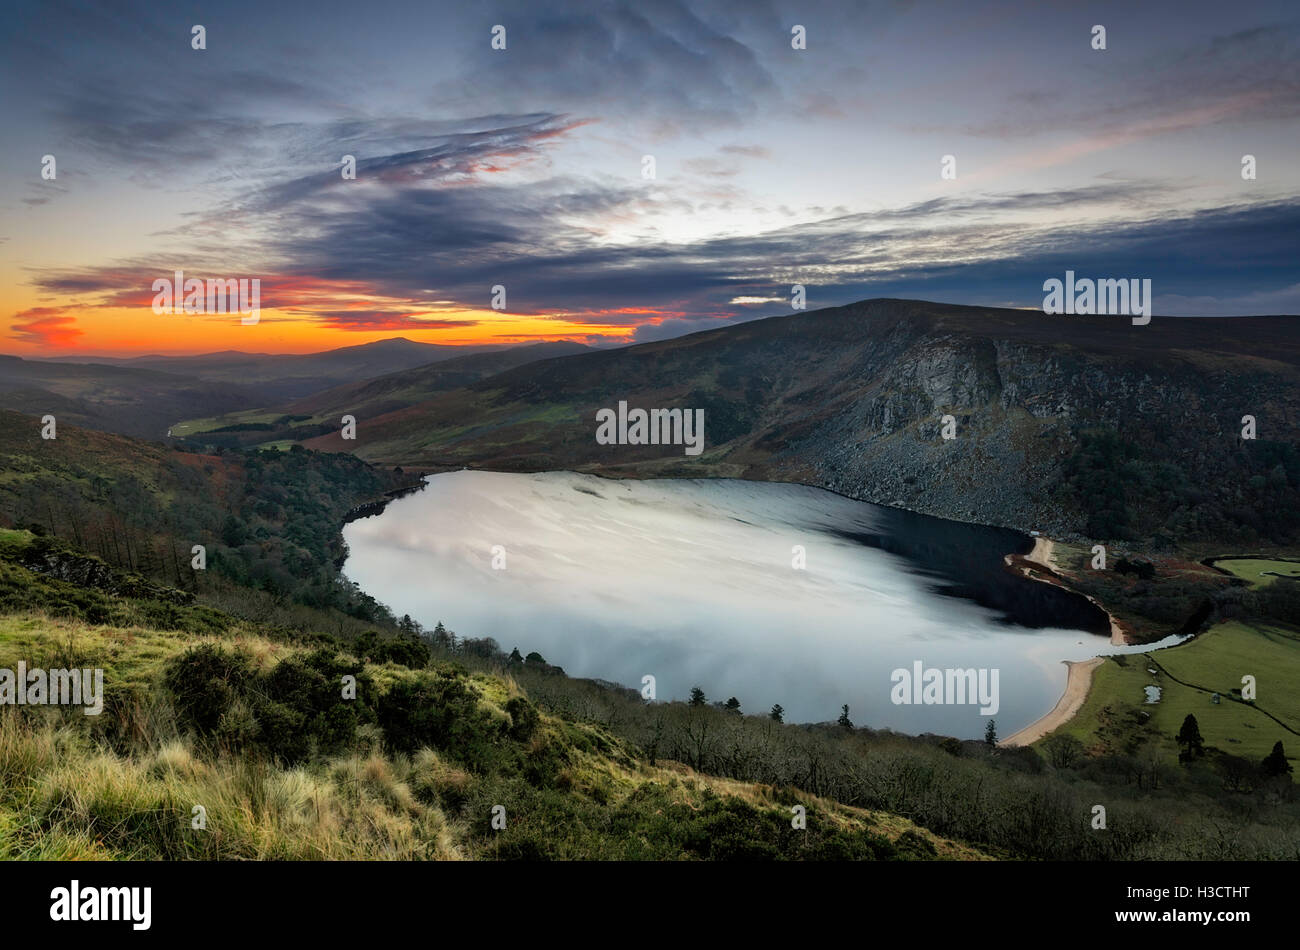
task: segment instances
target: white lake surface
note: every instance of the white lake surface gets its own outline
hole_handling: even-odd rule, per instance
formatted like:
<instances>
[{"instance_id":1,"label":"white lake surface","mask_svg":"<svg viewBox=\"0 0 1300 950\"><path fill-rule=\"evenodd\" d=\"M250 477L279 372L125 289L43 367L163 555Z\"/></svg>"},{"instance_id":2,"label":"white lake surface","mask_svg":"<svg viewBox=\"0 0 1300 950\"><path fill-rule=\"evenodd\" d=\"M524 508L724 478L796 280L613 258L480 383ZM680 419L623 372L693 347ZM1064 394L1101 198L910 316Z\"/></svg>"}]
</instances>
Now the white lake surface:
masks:
<instances>
[{"instance_id":1,"label":"white lake surface","mask_svg":"<svg viewBox=\"0 0 1300 950\"><path fill-rule=\"evenodd\" d=\"M949 522L872 505L809 487L734 480L609 480L571 473L515 474L463 471L429 477L423 490L391 502L382 514L347 524L346 575L400 616L408 613L430 629L440 620L462 637L494 637L506 651L537 652L572 675L610 680L640 689L643 675L654 675L658 700L684 699L697 684L712 702L736 695L746 713L763 713L780 702L789 723L834 720L846 702L855 725L980 738L989 717L1004 737L1050 712L1065 689L1065 661L1152 647L1114 648L1100 630L1097 612L1076 597L1003 571L1003 555L1028 549L1027 538L1015 532ZM925 668L997 669L1000 708L991 718L974 705L898 705L891 700L891 673L920 661ZM492 569L494 545L505 548L506 569ZM806 570L791 567L796 544L806 550Z\"/></svg>"}]
</instances>

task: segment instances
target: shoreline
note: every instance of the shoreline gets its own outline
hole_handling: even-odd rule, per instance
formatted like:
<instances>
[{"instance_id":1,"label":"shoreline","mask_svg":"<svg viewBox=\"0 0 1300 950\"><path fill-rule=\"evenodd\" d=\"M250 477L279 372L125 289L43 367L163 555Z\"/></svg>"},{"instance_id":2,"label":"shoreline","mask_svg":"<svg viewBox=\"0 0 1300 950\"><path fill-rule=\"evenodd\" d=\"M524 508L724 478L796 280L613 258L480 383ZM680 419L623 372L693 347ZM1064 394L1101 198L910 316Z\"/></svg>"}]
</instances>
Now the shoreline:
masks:
<instances>
[{"instance_id":1,"label":"shoreline","mask_svg":"<svg viewBox=\"0 0 1300 950\"><path fill-rule=\"evenodd\" d=\"M1051 711L1034 722L997 743L999 747L1030 746L1072 720L1082 707L1091 689L1093 672L1105 662L1105 656L1097 656L1088 660L1078 661L1064 661L1068 670L1066 687L1061 697ZM1021 556L1009 555L1004 559L1009 568L1018 570L1027 579L1071 589L1058 572L1055 557L1055 543L1050 539L1040 535L1034 537L1034 547L1029 554ZM1111 634L1110 643L1115 646L1124 646L1133 644L1122 624L1092 596L1075 591L1104 612L1110 625ZM1044 577L1034 571L1033 566L1045 570L1048 576Z\"/></svg>"},{"instance_id":2,"label":"shoreline","mask_svg":"<svg viewBox=\"0 0 1300 950\"><path fill-rule=\"evenodd\" d=\"M1067 682L1062 696L1047 714L997 743L998 747L1030 745L1060 727L1076 715L1090 692L1093 671L1104 662L1105 656L1096 656L1082 661L1061 660L1067 665ZM1033 535L1033 549L1026 555L1004 555L1004 565L1027 579L1052 584L1086 599L1106 615L1111 631L1110 642L1114 645L1129 645L1130 641L1116 618L1092 597L1070 587L1059 574L1055 560L1055 542L1041 535ZM425 488L429 477L451 471L497 471L493 469L474 469L464 465L458 469L448 468L442 471L422 471L418 484L388 491L384 498L357 506L345 515L344 524L382 513L391 501ZM785 484L814 488L849 500L879 507L894 507L852 498L830 489L790 482ZM557 469L560 473L592 476L615 482L624 480L625 476L612 476L599 473ZM1046 578L1033 571L1034 567L1047 571ZM687 479L660 476L663 480L674 481ZM955 520L912 513L938 520ZM769 480L756 478L756 482L772 484ZM505 474L539 474L523 472L506 472ZM634 480L648 480L633 475Z\"/></svg>"},{"instance_id":3,"label":"shoreline","mask_svg":"<svg viewBox=\"0 0 1300 950\"><path fill-rule=\"evenodd\" d=\"M1114 617L1096 598L1070 587L1060 573L1055 561L1055 544L1051 539L1041 536L1034 537L1034 549L1027 555L1007 555L1003 562L1012 569L1019 568L1021 575L1028 579L1057 586L1083 597L1106 615L1110 628L1110 643L1114 646L1124 646L1137 645L1138 641L1131 639L1121 622ZM1048 573L1048 577L1037 576L1026 564L1041 568Z\"/></svg>"},{"instance_id":4,"label":"shoreline","mask_svg":"<svg viewBox=\"0 0 1300 950\"><path fill-rule=\"evenodd\" d=\"M425 486L424 475L421 475L419 484L387 490L381 498L358 504L343 515L342 527L355 521L382 514L390 503L407 495L423 490Z\"/></svg>"},{"instance_id":5,"label":"shoreline","mask_svg":"<svg viewBox=\"0 0 1300 950\"><path fill-rule=\"evenodd\" d=\"M1014 747L1031 745L1070 721L1079 711L1086 700L1092 685L1093 671L1105 662L1105 657L1099 656L1084 661L1063 661L1068 667L1067 683L1064 693L1053 709L1044 716L998 743L998 747Z\"/></svg>"}]
</instances>

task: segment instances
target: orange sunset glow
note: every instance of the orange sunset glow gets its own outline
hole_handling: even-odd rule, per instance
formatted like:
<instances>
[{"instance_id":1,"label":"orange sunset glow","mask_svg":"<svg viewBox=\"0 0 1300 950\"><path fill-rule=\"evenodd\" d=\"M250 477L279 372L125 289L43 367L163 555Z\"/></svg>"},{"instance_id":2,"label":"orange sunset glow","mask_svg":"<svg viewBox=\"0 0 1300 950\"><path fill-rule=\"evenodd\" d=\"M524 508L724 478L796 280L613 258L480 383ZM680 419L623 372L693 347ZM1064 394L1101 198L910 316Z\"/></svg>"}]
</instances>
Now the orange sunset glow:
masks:
<instances>
[{"instance_id":1,"label":"orange sunset glow","mask_svg":"<svg viewBox=\"0 0 1300 950\"><path fill-rule=\"evenodd\" d=\"M8 349L21 355L50 356L84 354L129 356L145 354L188 355L227 350L266 353L309 353L401 336L415 341L453 345L487 345L599 337L614 342L627 342L629 328L611 324L579 323L560 317L503 314L493 311L451 311L435 314L414 314L398 329L360 330L324 325L289 309L262 309L257 325L241 325L239 315L195 316L180 314L156 315L147 309L105 308L92 311L68 311L62 316L15 317L13 342ZM453 320L463 325L444 325Z\"/></svg>"},{"instance_id":2,"label":"orange sunset glow","mask_svg":"<svg viewBox=\"0 0 1300 950\"><path fill-rule=\"evenodd\" d=\"M476 346L564 340L628 343L634 328L616 318L633 316L640 323L655 323L676 313L651 313L630 308L574 314L534 314L482 309L447 308L431 309L380 297L365 298L357 287L272 278L263 282L263 302L256 324L243 324L238 313L212 314L154 313L151 291L133 291L112 295L113 302L88 305L77 302L57 304L18 296L2 304L12 313L8 350L17 354L46 357L75 354L125 356L148 354L188 355L228 350L265 353L309 353L401 336L418 342Z\"/></svg>"}]
</instances>

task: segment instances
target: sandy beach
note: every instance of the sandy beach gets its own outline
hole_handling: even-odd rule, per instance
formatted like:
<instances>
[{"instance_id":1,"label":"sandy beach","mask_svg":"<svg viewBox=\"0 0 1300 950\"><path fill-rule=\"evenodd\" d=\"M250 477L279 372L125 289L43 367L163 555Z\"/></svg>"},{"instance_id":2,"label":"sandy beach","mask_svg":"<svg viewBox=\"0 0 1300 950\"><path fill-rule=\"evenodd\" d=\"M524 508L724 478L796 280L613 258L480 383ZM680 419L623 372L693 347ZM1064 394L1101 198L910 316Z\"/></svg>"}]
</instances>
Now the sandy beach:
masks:
<instances>
[{"instance_id":1,"label":"sandy beach","mask_svg":"<svg viewBox=\"0 0 1300 950\"><path fill-rule=\"evenodd\" d=\"M1044 737L1071 719L1079 710L1086 699L1091 686L1093 671L1105 661L1105 657L1095 657L1084 661L1065 661L1069 671L1065 692L1054 708L1049 713L1033 723L999 742L999 746L1019 746L1028 745Z\"/></svg>"},{"instance_id":2,"label":"sandy beach","mask_svg":"<svg viewBox=\"0 0 1300 950\"><path fill-rule=\"evenodd\" d=\"M1019 559L1023 562L1033 564L1045 569L1053 575L1049 578L1037 577L1022 566L1022 572L1026 577L1064 587L1069 587L1058 574L1059 569L1055 560L1055 544L1051 539L1040 536L1036 537L1033 550ZM1121 623L1112 616L1094 597L1075 591L1106 613L1109 621L1112 645L1123 646L1135 642L1128 637ZM1010 555L1005 558L1007 564L1014 566L1016 558Z\"/></svg>"},{"instance_id":3,"label":"sandy beach","mask_svg":"<svg viewBox=\"0 0 1300 950\"><path fill-rule=\"evenodd\" d=\"M1035 540L1034 548L1024 559L1038 564L1049 570L1055 571L1054 550L1055 546L1053 541L1039 535Z\"/></svg>"},{"instance_id":4,"label":"sandy beach","mask_svg":"<svg viewBox=\"0 0 1300 950\"><path fill-rule=\"evenodd\" d=\"M1000 746L1017 746L1028 745L1044 737L1071 719L1081 708L1090 690L1093 672L1104 662L1105 657L1095 657L1085 661L1065 661L1068 668L1067 684L1063 695L1056 705L1047 715L999 742ZM1068 586L1060 575L1055 559L1055 543L1050 539L1038 535L1030 553L1018 559L1020 569L1027 578L1064 587ZM1110 627L1112 645L1125 645L1130 642L1121 624L1107 611ZM1047 577L1036 574L1028 564L1042 568L1050 573ZM1081 595L1100 608L1105 609L1091 596ZM1016 566L1016 558L1008 556L1007 565Z\"/></svg>"}]
</instances>

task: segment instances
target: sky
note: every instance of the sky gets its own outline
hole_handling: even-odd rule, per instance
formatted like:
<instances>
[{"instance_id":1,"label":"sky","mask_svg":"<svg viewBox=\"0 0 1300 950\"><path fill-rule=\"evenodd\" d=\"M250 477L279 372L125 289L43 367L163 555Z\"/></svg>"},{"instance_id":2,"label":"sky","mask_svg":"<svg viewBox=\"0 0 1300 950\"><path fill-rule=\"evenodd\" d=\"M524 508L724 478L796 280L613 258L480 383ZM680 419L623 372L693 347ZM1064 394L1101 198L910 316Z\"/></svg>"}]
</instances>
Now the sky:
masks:
<instances>
[{"instance_id":1,"label":"sky","mask_svg":"<svg viewBox=\"0 0 1300 950\"><path fill-rule=\"evenodd\" d=\"M1047 278L1151 278L1156 314L1200 316L1300 312L1300 6L1290 0L1263 2L901 2L897 0L638 0L634 2L193 2L88 4L17 0L0 26L0 166L0 352L32 357L214 352L308 352L399 336L426 342L478 345L564 339L599 345L655 340L791 311L791 287L805 286L807 310L878 296L1040 309ZM154 313L153 282L179 272L202 279L259 279L261 314L254 325L229 314ZM194 49L193 26L204 27L205 49ZM1254 156L1255 177L1242 176L1245 155ZM355 157L355 179L343 176L346 155Z\"/></svg>"}]
</instances>

